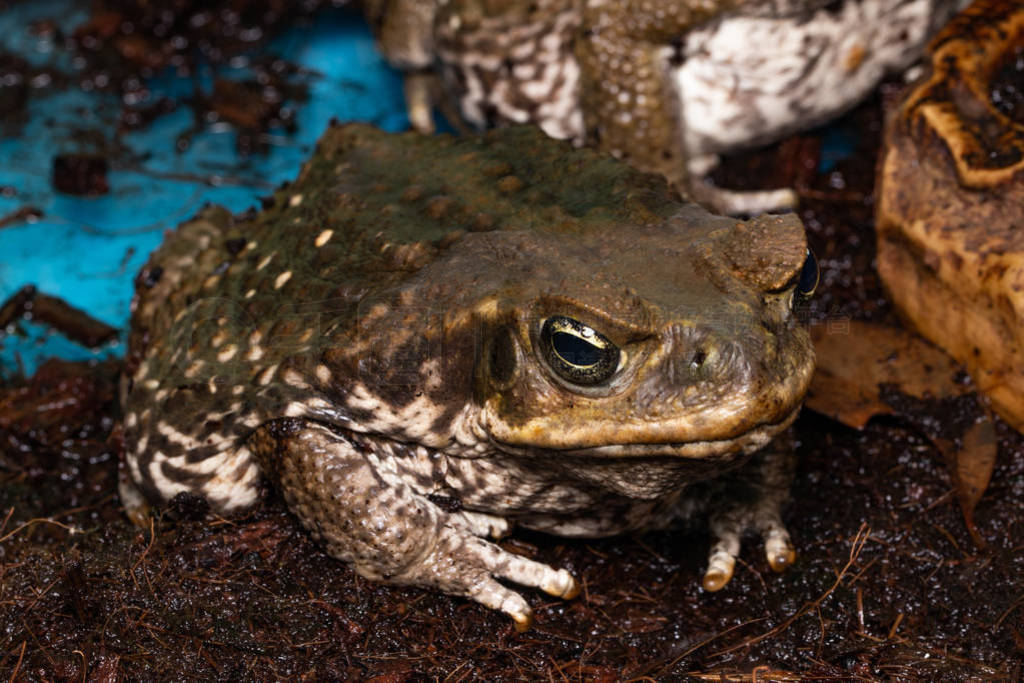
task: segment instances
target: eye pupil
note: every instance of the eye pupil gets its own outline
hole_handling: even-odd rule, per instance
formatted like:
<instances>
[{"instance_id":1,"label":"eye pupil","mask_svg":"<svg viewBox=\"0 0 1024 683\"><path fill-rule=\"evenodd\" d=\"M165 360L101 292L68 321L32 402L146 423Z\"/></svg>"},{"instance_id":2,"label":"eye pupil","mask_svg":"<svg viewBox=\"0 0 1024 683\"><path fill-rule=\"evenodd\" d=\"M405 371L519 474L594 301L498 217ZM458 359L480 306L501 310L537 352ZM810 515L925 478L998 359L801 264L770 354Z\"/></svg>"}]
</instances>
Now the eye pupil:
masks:
<instances>
[{"instance_id":1,"label":"eye pupil","mask_svg":"<svg viewBox=\"0 0 1024 683\"><path fill-rule=\"evenodd\" d=\"M565 361L575 366L588 367L595 365L602 359L602 349L578 336L564 332L555 332L552 336L552 345L555 352Z\"/></svg>"},{"instance_id":2,"label":"eye pupil","mask_svg":"<svg viewBox=\"0 0 1024 683\"><path fill-rule=\"evenodd\" d=\"M544 322L540 335L540 347L541 353L549 368L561 378L573 384L587 386L599 384L614 375L618 368L621 352L613 343L596 330L574 319L564 316L552 316Z\"/></svg>"}]
</instances>

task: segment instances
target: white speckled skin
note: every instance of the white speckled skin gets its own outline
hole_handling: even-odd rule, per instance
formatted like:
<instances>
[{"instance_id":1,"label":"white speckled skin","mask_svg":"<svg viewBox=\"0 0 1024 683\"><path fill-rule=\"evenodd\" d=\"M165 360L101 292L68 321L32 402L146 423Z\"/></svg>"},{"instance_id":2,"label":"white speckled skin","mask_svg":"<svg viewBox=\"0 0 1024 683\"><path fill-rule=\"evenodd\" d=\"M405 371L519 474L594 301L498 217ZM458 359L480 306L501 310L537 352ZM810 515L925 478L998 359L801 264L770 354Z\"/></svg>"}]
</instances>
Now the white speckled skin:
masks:
<instances>
[{"instance_id":1,"label":"white speckled skin","mask_svg":"<svg viewBox=\"0 0 1024 683\"><path fill-rule=\"evenodd\" d=\"M245 510L257 502L263 478L280 490L292 511L330 552L366 577L439 589L505 611L520 628L530 623L529 605L501 579L569 598L577 584L567 572L519 557L486 540L520 526L571 536L598 536L664 526L690 511L689 485L728 474L712 505L712 530L730 558L745 528L761 531L774 558L791 550L779 513L786 494L788 454L769 449L740 466L794 420L814 366L809 337L791 312L795 283L807 256L803 227L792 214L736 222L682 202L663 180L601 155L552 140L530 127L501 129L479 140L389 134L352 124L330 129L294 184L280 190L263 212L233 217L213 207L179 227L152 256L137 280L128 363L123 383L125 466L123 501L137 518L144 498L160 504L182 493L203 496L218 515ZM559 353L547 325L553 320L571 320L616 354L599 378L585 382ZM747 492L734 502L729 489Z\"/></svg>"},{"instance_id":2,"label":"white speckled skin","mask_svg":"<svg viewBox=\"0 0 1024 683\"><path fill-rule=\"evenodd\" d=\"M678 51L682 56L682 64L671 71L680 97L685 148L691 158L765 143L836 116L871 92L884 75L901 71L917 60L926 41L952 13L955 4L923 0L878 0L874 2L842 2L836 7L816 9L799 22L786 18L732 16L687 33Z\"/></svg>"}]
</instances>

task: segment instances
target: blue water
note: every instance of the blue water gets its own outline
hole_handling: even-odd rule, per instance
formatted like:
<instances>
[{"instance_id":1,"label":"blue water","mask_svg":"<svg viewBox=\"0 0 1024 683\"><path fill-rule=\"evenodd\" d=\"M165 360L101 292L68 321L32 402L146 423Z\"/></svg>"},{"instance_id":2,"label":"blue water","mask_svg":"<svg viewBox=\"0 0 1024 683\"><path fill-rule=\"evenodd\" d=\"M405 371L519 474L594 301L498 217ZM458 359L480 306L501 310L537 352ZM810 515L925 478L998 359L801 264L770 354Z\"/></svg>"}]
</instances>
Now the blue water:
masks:
<instances>
[{"instance_id":1,"label":"blue water","mask_svg":"<svg viewBox=\"0 0 1024 683\"><path fill-rule=\"evenodd\" d=\"M0 302L29 282L123 331L127 327L133 277L164 234L210 201L238 212L255 205L279 183L292 179L331 119L370 121L390 131L408 128L399 76L377 56L369 30L351 13L334 9L322 11L311 25L288 31L260 50L314 70L307 101L295 103L297 132L271 131L268 152L239 158L234 130L228 125L210 126L193 136L185 152L177 151L174 141L193 126L193 110L185 104L140 130L122 136L118 142L130 148L129 158L145 159L133 168L112 168L107 175L111 193L91 199L56 193L51 184L52 159L58 154L93 151L88 137L98 135L110 142L116 131L122 103L114 96L73 88L30 98L28 119L15 135L0 138L0 187L15 188L14 196L0 195L0 217L29 204L42 210L42 219L0 228ZM28 31L34 18L58 18L62 29L69 33L87 17L87 4L64 0L37 0L0 11L0 49L16 53L34 64L54 66L73 73L69 55ZM49 356L82 359L123 353L122 342L91 352L38 325L18 323L18 334L0 334L0 374L23 368L28 373ZM147 83L154 97L189 95L197 85L208 92L215 74L208 69L194 79L182 79L169 72ZM224 67L216 76L245 77L246 70Z\"/></svg>"}]
</instances>

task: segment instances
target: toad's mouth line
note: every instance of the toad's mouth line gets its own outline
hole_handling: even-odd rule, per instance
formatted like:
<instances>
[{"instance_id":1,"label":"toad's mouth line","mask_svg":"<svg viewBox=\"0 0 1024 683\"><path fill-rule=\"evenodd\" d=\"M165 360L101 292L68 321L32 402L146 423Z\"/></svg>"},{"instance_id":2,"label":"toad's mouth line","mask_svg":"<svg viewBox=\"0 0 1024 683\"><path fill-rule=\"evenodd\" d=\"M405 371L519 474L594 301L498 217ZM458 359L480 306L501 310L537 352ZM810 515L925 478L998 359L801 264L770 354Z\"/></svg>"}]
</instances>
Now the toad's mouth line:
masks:
<instances>
[{"instance_id":1,"label":"toad's mouth line","mask_svg":"<svg viewBox=\"0 0 1024 683\"><path fill-rule=\"evenodd\" d=\"M550 448L516 445L491 438L492 444L497 448L510 454L523 455L542 452L547 453L556 452L568 455L583 455L604 458L617 458L667 456L693 459L728 455L736 453L752 453L766 446L772 439L791 425L799 414L803 405L797 405L784 419L775 423L762 423L743 433L729 438L683 442L647 443L613 443L596 446L557 448Z\"/></svg>"}]
</instances>

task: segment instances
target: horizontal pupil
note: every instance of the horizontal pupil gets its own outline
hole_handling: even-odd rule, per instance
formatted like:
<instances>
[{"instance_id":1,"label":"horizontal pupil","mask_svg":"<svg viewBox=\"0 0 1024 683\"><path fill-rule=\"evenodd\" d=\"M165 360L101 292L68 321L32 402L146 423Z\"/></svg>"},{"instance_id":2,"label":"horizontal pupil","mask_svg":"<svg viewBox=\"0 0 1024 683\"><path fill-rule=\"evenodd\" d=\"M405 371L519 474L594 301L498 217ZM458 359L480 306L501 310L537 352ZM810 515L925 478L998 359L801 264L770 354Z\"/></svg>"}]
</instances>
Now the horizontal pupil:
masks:
<instances>
[{"instance_id":1,"label":"horizontal pupil","mask_svg":"<svg viewBox=\"0 0 1024 683\"><path fill-rule=\"evenodd\" d=\"M603 350L596 346L575 335L563 332L555 332L552 336L552 346L560 358L573 365L583 367L590 367L600 362L603 356Z\"/></svg>"}]
</instances>

